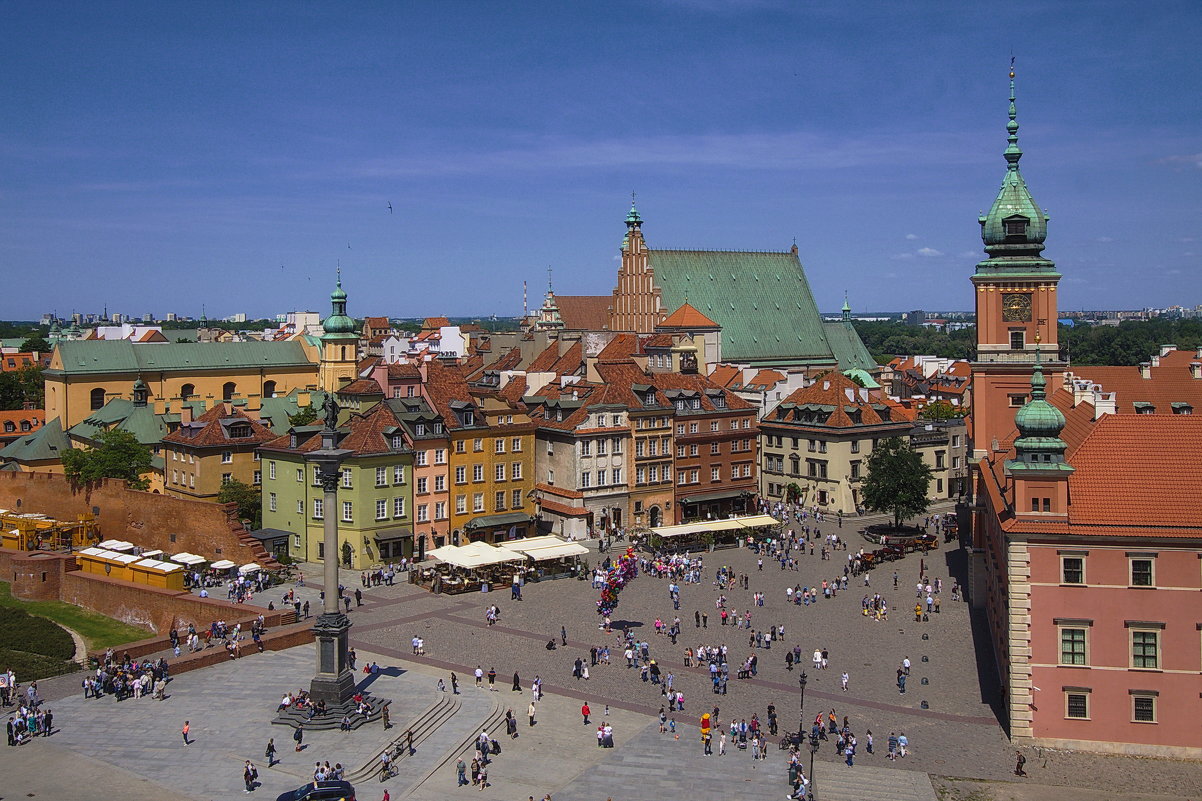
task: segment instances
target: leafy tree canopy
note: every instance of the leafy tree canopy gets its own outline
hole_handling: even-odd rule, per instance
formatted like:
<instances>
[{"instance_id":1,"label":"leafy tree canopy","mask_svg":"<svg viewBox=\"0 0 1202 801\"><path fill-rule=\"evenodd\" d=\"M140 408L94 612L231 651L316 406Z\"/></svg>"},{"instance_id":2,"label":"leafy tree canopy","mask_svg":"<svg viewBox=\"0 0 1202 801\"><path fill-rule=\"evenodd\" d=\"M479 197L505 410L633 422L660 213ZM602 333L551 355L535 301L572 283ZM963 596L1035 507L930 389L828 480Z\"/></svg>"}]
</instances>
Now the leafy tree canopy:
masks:
<instances>
[{"instance_id":1,"label":"leafy tree canopy","mask_svg":"<svg viewBox=\"0 0 1202 801\"><path fill-rule=\"evenodd\" d=\"M258 489L239 480L233 479L222 485L217 495L217 502L222 503L234 503L238 505L238 515L240 519L252 521L251 530L261 528L261 493Z\"/></svg>"},{"instance_id":2,"label":"leafy tree canopy","mask_svg":"<svg viewBox=\"0 0 1202 801\"><path fill-rule=\"evenodd\" d=\"M27 365L17 370L0 372L0 410L19 410L25 408L42 408L44 404L44 384L41 367L37 365Z\"/></svg>"},{"instance_id":3,"label":"leafy tree canopy","mask_svg":"<svg viewBox=\"0 0 1202 801\"><path fill-rule=\"evenodd\" d=\"M954 406L949 402L945 400L937 400L928 404L919 412L919 416L924 419L936 420L953 419L965 416L965 410L959 407Z\"/></svg>"},{"instance_id":4,"label":"leafy tree canopy","mask_svg":"<svg viewBox=\"0 0 1202 801\"><path fill-rule=\"evenodd\" d=\"M150 449L138 442L132 433L118 429L111 429L97 435L95 447L88 449L72 449L62 455L65 474L76 483L87 484L106 478L124 479L131 489L147 490L149 482L142 476L152 470Z\"/></svg>"},{"instance_id":5,"label":"leafy tree canopy","mask_svg":"<svg viewBox=\"0 0 1202 801\"><path fill-rule=\"evenodd\" d=\"M864 505L869 509L878 512L889 512L894 516L894 526L900 526L903 520L925 512L929 505L927 493L931 479L931 470L919 453L899 438L893 437L879 443L872 452L867 462L867 473L863 486Z\"/></svg>"},{"instance_id":6,"label":"leafy tree canopy","mask_svg":"<svg viewBox=\"0 0 1202 801\"><path fill-rule=\"evenodd\" d=\"M313 404L299 409L297 413L288 415L289 423L291 427L298 427L310 425L316 422L318 418L318 413L316 408Z\"/></svg>"},{"instance_id":7,"label":"leafy tree canopy","mask_svg":"<svg viewBox=\"0 0 1202 801\"><path fill-rule=\"evenodd\" d=\"M38 333L26 339L20 346L20 352L31 352L48 353L53 349L48 341Z\"/></svg>"}]
</instances>

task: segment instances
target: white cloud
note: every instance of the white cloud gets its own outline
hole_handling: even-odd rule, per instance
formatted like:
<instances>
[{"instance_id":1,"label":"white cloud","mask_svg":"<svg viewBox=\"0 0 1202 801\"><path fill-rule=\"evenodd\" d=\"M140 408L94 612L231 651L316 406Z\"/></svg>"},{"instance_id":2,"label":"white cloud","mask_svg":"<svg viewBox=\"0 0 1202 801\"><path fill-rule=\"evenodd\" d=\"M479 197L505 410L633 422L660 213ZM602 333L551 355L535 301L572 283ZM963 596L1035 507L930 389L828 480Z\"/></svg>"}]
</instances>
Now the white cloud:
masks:
<instances>
[{"instance_id":1,"label":"white cloud","mask_svg":"<svg viewBox=\"0 0 1202 801\"><path fill-rule=\"evenodd\" d=\"M905 239L910 240L916 240L920 238L915 234L911 233L910 233L905 236Z\"/></svg>"},{"instance_id":2,"label":"white cloud","mask_svg":"<svg viewBox=\"0 0 1202 801\"><path fill-rule=\"evenodd\" d=\"M1202 170L1202 152L1199 153L1170 156L1160 160L1160 163L1177 163L1190 164Z\"/></svg>"},{"instance_id":3,"label":"white cloud","mask_svg":"<svg viewBox=\"0 0 1202 801\"><path fill-rule=\"evenodd\" d=\"M944 256L943 252L933 248L927 247L919 248L916 254L926 257L935 257Z\"/></svg>"},{"instance_id":4,"label":"white cloud","mask_svg":"<svg viewBox=\"0 0 1202 801\"><path fill-rule=\"evenodd\" d=\"M1101 236L1103 237L1098 237L1096 241L1103 243L1109 243L1114 241L1113 237L1105 236Z\"/></svg>"}]
</instances>

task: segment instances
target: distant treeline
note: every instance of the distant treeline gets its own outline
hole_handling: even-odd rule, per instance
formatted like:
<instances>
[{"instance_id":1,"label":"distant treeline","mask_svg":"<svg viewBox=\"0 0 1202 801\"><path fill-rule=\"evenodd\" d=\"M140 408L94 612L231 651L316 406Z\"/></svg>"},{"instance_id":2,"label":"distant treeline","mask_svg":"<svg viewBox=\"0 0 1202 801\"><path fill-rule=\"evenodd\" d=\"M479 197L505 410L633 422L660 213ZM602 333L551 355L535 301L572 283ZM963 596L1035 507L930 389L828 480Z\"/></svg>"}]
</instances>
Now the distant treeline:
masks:
<instances>
[{"instance_id":1,"label":"distant treeline","mask_svg":"<svg viewBox=\"0 0 1202 801\"><path fill-rule=\"evenodd\" d=\"M1165 344L1174 344L1183 349L1193 349L1202 344L1202 319L1156 319L1145 321L1126 321L1117 326L1080 323L1074 326L1059 326L1060 357L1080 365L1136 365L1147 360ZM958 359L972 358L975 346L975 327L946 333L929 328L910 326L900 322L874 322L856 321L854 325L864 343L878 363L884 364L898 355L930 355Z\"/></svg>"}]
</instances>

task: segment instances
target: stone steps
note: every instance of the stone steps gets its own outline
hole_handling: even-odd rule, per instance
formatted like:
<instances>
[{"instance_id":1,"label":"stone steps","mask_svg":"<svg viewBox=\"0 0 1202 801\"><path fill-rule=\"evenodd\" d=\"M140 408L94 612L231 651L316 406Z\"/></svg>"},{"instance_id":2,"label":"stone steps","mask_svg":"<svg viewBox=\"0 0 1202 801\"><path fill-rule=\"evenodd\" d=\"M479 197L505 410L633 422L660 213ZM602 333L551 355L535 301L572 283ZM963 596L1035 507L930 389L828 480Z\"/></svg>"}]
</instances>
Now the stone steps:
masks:
<instances>
[{"instance_id":1,"label":"stone steps","mask_svg":"<svg viewBox=\"0 0 1202 801\"><path fill-rule=\"evenodd\" d=\"M350 716L350 729L355 730L367 723L380 720L383 707L391 702L390 699L380 698L368 695L364 698L370 708L366 715L359 713L355 704L351 701L329 706L325 715L318 718L310 719L305 711L290 706L285 712L279 713L271 722L275 725L283 725L295 729L303 722L306 731L340 730L343 717Z\"/></svg>"},{"instance_id":2,"label":"stone steps","mask_svg":"<svg viewBox=\"0 0 1202 801\"><path fill-rule=\"evenodd\" d=\"M434 762L428 762L422 765L420 773L414 781L410 782L406 788L406 793L414 791L445 766L462 755L468 755L468 762L474 751L475 742L481 731L486 731L497 740L498 729L504 724L505 716L499 698L493 697L489 699L492 708L485 717L476 719L476 725L465 733L461 730L458 739L445 738L452 742ZM451 735L450 727L446 727L444 734ZM488 696L495 696L490 692Z\"/></svg>"},{"instance_id":3,"label":"stone steps","mask_svg":"<svg viewBox=\"0 0 1202 801\"><path fill-rule=\"evenodd\" d=\"M393 731L400 733L383 748L378 751L358 769L347 775L347 780L355 783L380 776L380 756L386 752L394 753L393 767L398 770L401 761L413 758L404 748L408 732L412 731L414 751L427 742L430 737L459 711L462 705L459 696L443 695L408 725L394 727Z\"/></svg>"}]
</instances>

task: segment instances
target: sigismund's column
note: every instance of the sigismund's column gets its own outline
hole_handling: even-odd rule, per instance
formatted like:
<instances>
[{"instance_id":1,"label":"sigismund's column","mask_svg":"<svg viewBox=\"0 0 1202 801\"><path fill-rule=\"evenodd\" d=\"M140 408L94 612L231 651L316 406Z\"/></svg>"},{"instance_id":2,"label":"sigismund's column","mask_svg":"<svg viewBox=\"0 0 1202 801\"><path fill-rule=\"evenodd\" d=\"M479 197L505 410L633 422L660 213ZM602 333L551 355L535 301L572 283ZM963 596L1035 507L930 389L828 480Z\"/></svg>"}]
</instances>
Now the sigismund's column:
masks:
<instances>
[{"instance_id":1,"label":"sigismund's column","mask_svg":"<svg viewBox=\"0 0 1202 801\"><path fill-rule=\"evenodd\" d=\"M317 648L317 667L309 693L314 700L325 700L327 707L349 701L355 691L355 677L348 660L349 618L340 608L339 585L339 544L337 520L337 494L341 464L352 451L336 447L338 407L331 395L327 397L325 427L321 434L321 449L307 453L305 459L317 466L323 490L324 564L324 605L313 629Z\"/></svg>"}]
</instances>

